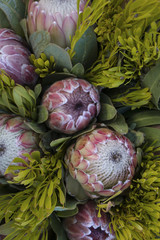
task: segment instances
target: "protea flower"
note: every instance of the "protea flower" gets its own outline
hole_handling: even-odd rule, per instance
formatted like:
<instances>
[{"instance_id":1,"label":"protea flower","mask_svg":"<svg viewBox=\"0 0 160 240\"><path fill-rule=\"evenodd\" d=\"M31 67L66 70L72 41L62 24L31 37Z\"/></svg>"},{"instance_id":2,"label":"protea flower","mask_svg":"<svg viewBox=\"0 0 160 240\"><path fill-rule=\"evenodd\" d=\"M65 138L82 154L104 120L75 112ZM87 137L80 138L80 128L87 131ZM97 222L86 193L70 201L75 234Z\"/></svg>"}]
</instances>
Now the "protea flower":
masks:
<instances>
[{"instance_id":1,"label":"protea flower","mask_svg":"<svg viewBox=\"0 0 160 240\"><path fill-rule=\"evenodd\" d=\"M38 134L37 134L29 129L24 123L24 121L21 117L9 114L0 114L0 175L4 176L6 170L11 163L12 161L15 157L19 157L24 158L23 153L30 153L33 151L38 149Z\"/></svg>"},{"instance_id":2,"label":"protea flower","mask_svg":"<svg viewBox=\"0 0 160 240\"><path fill-rule=\"evenodd\" d=\"M34 66L32 66L29 60L30 52L27 48L21 37L16 34L11 30L10 29L2 28L4 29L0 29L0 69L1 69L5 70L16 83L23 85L31 85L29 86L35 85L38 76L36 75Z\"/></svg>"},{"instance_id":3,"label":"protea flower","mask_svg":"<svg viewBox=\"0 0 160 240\"><path fill-rule=\"evenodd\" d=\"M103 211L101 217L97 217L98 213L96 209L96 204L92 201L88 201L87 203L83 205L79 205L79 212L74 216L65 219L63 223L65 229L69 240L110 240L115 239L115 236L111 226L109 228L110 220L109 214L105 214Z\"/></svg>"},{"instance_id":4,"label":"protea flower","mask_svg":"<svg viewBox=\"0 0 160 240\"><path fill-rule=\"evenodd\" d=\"M29 35L36 31L43 30L48 31L50 34L51 38L51 42L55 43L63 48L65 48L70 45L70 38L72 38L75 33L77 22L78 17L77 10L77 0L45 0L35 1L31 0L29 1L28 10L28 17L27 19ZM83 11L85 4L88 1L84 0L80 0L80 12Z\"/></svg>"},{"instance_id":5,"label":"protea flower","mask_svg":"<svg viewBox=\"0 0 160 240\"><path fill-rule=\"evenodd\" d=\"M49 113L48 124L51 129L62 132L68 134L76 133L75 132L85 128L93 118L97 116L100 110L99 95L97 89L92 85L86 81L82 79L72 78L67 78L67 79L56 82L49 87L46 91L44 95L42 100L42 104L46 107Z\"/></svg>"},{"instance_id":6,"label":"protea flower","mask_svg":"<svg viewBox=\"0 0 160 240\"><path fill-rule=\"evenodd\" d=\"M106 196L106 197L114 195L116 192L126 190L131 183L131 180L133 177L137 163L137 159L136 154L131 142L126 137L115 132L107 128L97 128L91 132L83 135L77 139L76 143L72 144L68 149L65 157L65 161L68 166L70 175L78 181L86 192L89 197L93 198L97 198L101 196Z\"/></svg>"}]
</instances>

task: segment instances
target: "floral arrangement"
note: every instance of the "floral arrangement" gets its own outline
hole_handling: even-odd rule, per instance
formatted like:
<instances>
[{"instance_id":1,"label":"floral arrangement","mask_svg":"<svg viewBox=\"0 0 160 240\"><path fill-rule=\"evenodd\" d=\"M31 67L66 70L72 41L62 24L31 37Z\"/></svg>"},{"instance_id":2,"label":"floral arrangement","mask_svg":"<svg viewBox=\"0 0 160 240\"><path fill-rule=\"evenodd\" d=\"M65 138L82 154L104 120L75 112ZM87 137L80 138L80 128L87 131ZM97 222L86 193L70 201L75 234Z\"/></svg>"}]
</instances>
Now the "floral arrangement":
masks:
<instances>
[{"instance_id":1,"label":"floral arrangement","mask_svg":"<svg viewBox=\"0 0 160 240\"><path fill-rule=\"evenodd\" d=\"M0 239L11 240L99 240L151 240L160 238L160 81L160 0L154 0L51 0L9 0L0 0Z\"/></svg>"}]
</instances>

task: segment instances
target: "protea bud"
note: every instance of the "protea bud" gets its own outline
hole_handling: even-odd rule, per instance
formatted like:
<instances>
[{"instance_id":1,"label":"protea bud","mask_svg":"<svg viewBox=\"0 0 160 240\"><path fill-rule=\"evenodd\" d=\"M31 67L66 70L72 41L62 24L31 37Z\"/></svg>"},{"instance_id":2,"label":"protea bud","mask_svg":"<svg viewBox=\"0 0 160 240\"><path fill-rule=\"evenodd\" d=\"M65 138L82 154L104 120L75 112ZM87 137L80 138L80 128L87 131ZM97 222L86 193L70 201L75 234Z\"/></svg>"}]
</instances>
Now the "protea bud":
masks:
<instances>
[{"instance_id":1,"label":"protea bud","mask_svg":"<svg viewBox=\"0 0 160 240\"><path fill-rule=\"evenodd\" d=\"M29 60L30 52L27 48L21 37L16 34L11 30L10 29L2 28L4 29L0 29L0 69L1 69L5 70L16 83L23 85L27 85L31 86L35 85L38 76L36 75L34 66L32 65L31 64Z\"/></svg>"},{"instance_id":2,"label":"protea bud","mask_svg":"<svg viewBox=\"0 0 160 240\"><path fill-rule=\"evenodd\" d=\"M77 0L45 0L35 1L31 0L29 1L28 10L28 17L27 19L29 35L36 31L43 30L48 31L50 34L51 38L51 42L52 42L64 48L71 45L70 44L70 38L72 38L75 33L78 18L77 9ZM83 11L84 5L85 7L86 0L81 0L80 3L80 12Z\"/></svg>"},{"instance_id":3,"label":"protea bud","mask_svg":"<svg viewBox=\"0 0 160 240\"><path fill-rule=\"evenodd\" d=\"M105 214L103 211L101 217L98 217L98 212L96 209L96 204L92 201L88 201L87 203L83 205L79 205L79 212L74 216L65 219L63 223L65 229L69 240L110 240L115 239L115 236L111 226L109 226L110 224L110 219L109 214Z\"/></svg>"},{"instance_id":4,"label":"protea bud","mask_svg":"<svg viewBox=\"0 0 160 240\"><path fill-rule=\"evenodd\" d=\"M75 132L85 128L93 118L97 116L100 110L99 95L97 89L92 85L88 82L82 79L73 78L69 78L64 80L58 81L51 85L46 91L44 95L42 100L42 104L46 107L49 113L48 124L51 129L59 131L68 134L76 133Z\"/></svg>"},{"instance_id":5,"label":"protea bud","mask_svg":"<svg viewBox=\"0 0 160 240\"><path fill-rule=\"evenodd\" d=\"M96 198L102 196L106 196L106 197L114 195L116 192L126 190L131 183L131 180L133 177L137 163L137 159L136 154L131 142L126 137L106 128L98 128L87 134L83 135L77 139L76 143L72 144L68 149L65 157L65 161L68 166L70 175L78 181L86 192L88 196L92 198Z\"/></svg>"},{"instance_id":6,"label":"protea bud","mask_svg":"<svg viewBox=\"0 0 160 240\"><path fill-rule=\"evenodd\" d=\"M14 158L16 157L20 157L25 159L23 155L21 154L26 153L30 153L33 151L38 149L38 135L27 127L24 122L24 119L18 116L13 115L9 114L0 114L0 175L4 175L6 170L11 163Z\"/></svg>"}]
</instances>

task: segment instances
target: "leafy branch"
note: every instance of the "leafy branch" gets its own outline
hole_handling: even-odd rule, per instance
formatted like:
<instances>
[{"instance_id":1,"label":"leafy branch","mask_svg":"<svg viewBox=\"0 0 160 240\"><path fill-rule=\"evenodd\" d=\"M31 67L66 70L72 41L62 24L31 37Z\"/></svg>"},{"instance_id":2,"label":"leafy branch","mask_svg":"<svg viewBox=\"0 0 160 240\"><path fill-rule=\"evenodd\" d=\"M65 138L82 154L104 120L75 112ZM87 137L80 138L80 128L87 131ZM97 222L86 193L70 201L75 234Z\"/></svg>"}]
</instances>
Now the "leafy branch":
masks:
<instances>
[{"instance_id":1,"label":"leafy branch","mask_svg":"<svg viewBox=\"0 0 160 240\"><path fill-rule=\"evenodd\" d=\"M35 120L37 119L37 112L36 101L41 91L41 85L39 84L35 86L34 90L32 90L28 87L26 86L24 87L20 85L15 83L13 79L2 70L1 69L0 80L0 108L5 111L9 111L17 115Z\"/></svg>"},{"instance_id":2,"label":"leafy branch","mask_svg":"<svg viewBox=\"0 0 160 240\"><path fill-rule=\"evenodd\" d=\"M7 173L12 173L14 176L13 181L10 181L10 184L19 184L25 186L25 190L21 191L17 193L0 196L0 221L4 218L6 223L13 221L14 225L22 234L23 231L29 233L33 232L40 228L43 223L51 214L54 210L57 204L63 207L65 202L65 192L63 184L62 175L63 169L61 160L63 155L60 151L54 155L47 153L41 158L40 152L36 151L29 154L24 154L26 161L21 158L14 158L13 163L24 165L20 167L21 166L10 165L6 172ZM11 235L15 232L8 235L8 240Z\"/></svg>"}]
</instances>

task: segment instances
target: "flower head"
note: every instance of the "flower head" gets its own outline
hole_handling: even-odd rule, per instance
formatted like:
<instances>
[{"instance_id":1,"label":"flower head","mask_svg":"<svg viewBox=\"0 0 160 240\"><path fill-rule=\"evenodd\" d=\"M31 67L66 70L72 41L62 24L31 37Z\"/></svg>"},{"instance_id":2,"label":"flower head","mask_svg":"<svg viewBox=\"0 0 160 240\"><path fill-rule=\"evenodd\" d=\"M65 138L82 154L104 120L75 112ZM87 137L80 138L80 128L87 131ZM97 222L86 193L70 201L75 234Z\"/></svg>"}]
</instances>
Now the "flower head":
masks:
<instances>
[{"instance_id":1,"label":"flower head","mask_svg":"<svg viewBox=\"0 0 160 240\"><path fill-rule=\"evenodd\" d=\"M32 66L29 60L30 52L27 48L21 37L16 34L11 30L9 29L3 28L1 29L0 30L0 69L1 69L5 70L14 81L19 84L24 85L31 85L29 86L35 85L38 76L35 72L35 69L33 65Z\"/></svg>"},{"instance_id":2,"label":"flower head","mask_svg":"<svg viewBox=\"0 0 160 240\"><path fill-rule=\"evenodd\" d=\"M77 20L78 20L77 7L77 0L45 0L35 1L31 0L29 1L28 10L28 17L27 19L29 35L36 31L43 30L48 31L50 34L51 38L51 42L52 42L64 48L71 45L70 44L70 39L74 34L76 30ZM80 3L80 11L83 11L84 5L85 7L86 0L81 0Z\"/></svg>"},{"instance_id":3,"label":"flower head","mask_svg":"<svg viewBox=\"0 0 160 240\"><path fill-rule=\"evenodd\" d=\"M38 149L38 135L29 129L24 123L24 122L23 118L14 115L8 114L0 114L0 175L4 175L6 170L11 163L12 161L15 157L19 157L24 158L23 153L30 153L33 151Z\"/></svg>"},{"instance_id":4,"label":"flower head","mask_svg":"<svg viewBox=\"0 0 160 240\"><path fill-rule=\"evenodd\" d=\"M51 85L49 89L45 93L42 100L42 104L48 109L49 115L48 124L50 128L64 133L71 134L75 132L85 128L93 118L97 116L100 110L99 95L97 89L92 85L86 81L82 79L73 78L69 78L64 80L58 81Z\"/></svg>"},{"instance_id":5,"label":"flower head","mask_svg":"<svg viewBox=\"0 0 160 240\"><path fill-rule=\"evenodd\" d=\"M63 223L65 229L67 233L69 240L111 240L115 239L114 233L112 229L111 230L109 226L110 222L110 218L109 215L102 212L101 218L97 216L98 212L96 209L96 204L92 201L88 201L87 203L83 205L79 205L79 212L74 216L65 219Z\"/></svg>"},{"instance_id":6,"label":"flower head","mask_svg":"<svg viewBox=\"0 0 160 240\"><path fill-rule=\"evenodd\" d=\"M77 139L76 143L75 143L68 148L65 158L65 161L69 168L69 172L73 178L79 182L86 192L91 198L96 198L102 196L111 196L120 190L122 191L126 189L131 184L131 180L133 177L137 163L137 159L136 154L131 142L125 137L109 129L105 128L98 128L87 134L83 135Z\"/></svg>"}]
</instances>

